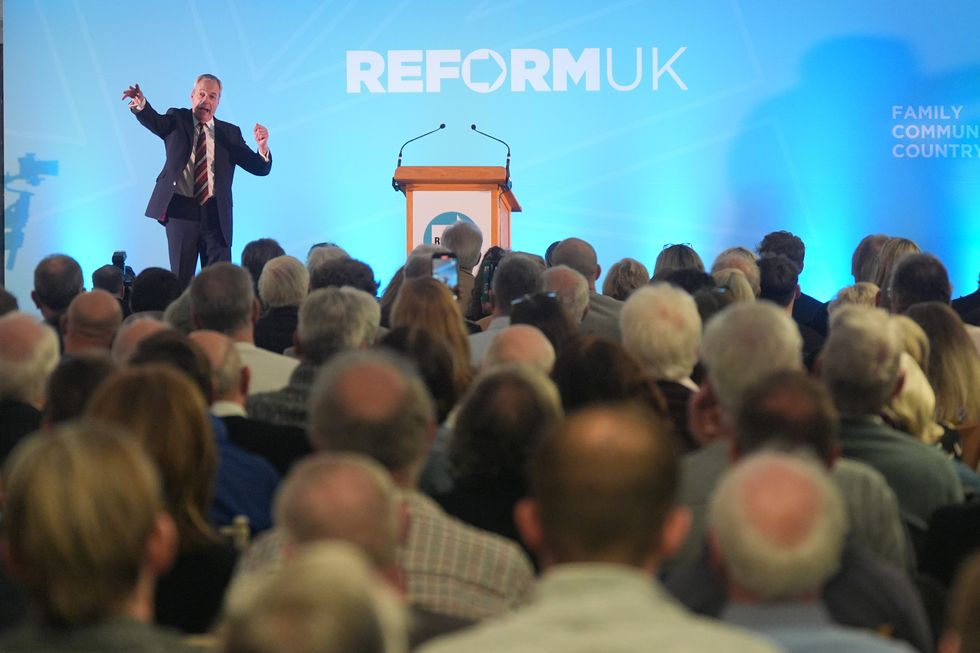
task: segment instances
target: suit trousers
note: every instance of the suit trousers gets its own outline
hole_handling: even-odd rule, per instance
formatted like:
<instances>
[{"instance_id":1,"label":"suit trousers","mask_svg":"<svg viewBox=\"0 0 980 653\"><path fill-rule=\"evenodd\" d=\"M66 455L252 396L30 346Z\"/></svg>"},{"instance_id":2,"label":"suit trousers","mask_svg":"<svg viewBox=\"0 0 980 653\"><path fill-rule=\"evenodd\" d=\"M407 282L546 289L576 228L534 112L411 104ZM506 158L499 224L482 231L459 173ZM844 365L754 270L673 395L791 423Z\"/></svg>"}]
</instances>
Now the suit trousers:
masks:
<instances>
[{"instance_id":1,"label":"suit trousers","mask_svg":"<svg viewBox=\"0 0 980 653\"><path fill-rule=\"evenodd\" d=\"M202 205L192 198L178 194L174 194L168 206L166 228L171 269L178 278L182 286L186 288L195 274L198 258L203 268L216 262L231 260L230 244L226 243L221 232L216 201L212 198Z\"/></svg>"}]
</instances>

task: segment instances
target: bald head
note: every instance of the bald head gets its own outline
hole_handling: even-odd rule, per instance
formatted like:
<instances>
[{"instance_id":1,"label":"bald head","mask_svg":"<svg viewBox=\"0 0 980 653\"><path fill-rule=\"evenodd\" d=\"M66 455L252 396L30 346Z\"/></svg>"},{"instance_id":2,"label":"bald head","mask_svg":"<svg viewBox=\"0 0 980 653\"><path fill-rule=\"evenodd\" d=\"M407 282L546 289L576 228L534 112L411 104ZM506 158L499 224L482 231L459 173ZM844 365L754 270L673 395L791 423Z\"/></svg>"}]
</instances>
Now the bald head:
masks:
<instances>
[{"instance_id":1,"label":"bald head","mask_svg":"<svg viewBox=\"0 0 980 653\"><path fill-rule=\"evenodd\" d=\"M582 274L588 282L590 290L594 290L595 282L599 275L600 270L595 249L586 241L576 238L569 238L560 242L552 252L552 265L566 265Z\"/></svg>"},{"instance_id":2,"label":"bald head","mask_svg":"<svg viewBox=\"0 0 980 653\"><path fill-rule=\"evenodd\" d=\"M553 346L539 329L529 325L520 324L507 327L499 331L489 346L482 364L483 369L489 369L496 366L516 363L527 364L546 374L550 374L554 364L556 355Z\"/></svg>"},{"instance_id":3,"label":"bald head","mask_svg":"<svg viewBox=\"0 0 980 653\"><path fill-rule=\"evenodd\" d=\"M532 459L530 483L532 498L537 502L541 533L541 547L545 557L556 563L598 561L644 566L659 555L663 528L673 505L677 481L677 458L667 428L661 420L638 409L619 407L597 407L578 412L546 437Z\"/></svg>"},{"instance_id":4,"label":"bald head","mask_svg":"<svg viewBox=\"0 0 980 653\"><path fill-rule=\"evenodd\" d=\"M48 377L57 365L60 357L58 340L53 330L46 325L38 323L32 316L18 312L13 312L0 317L0 399L13 399L40 407L43 403Z\"/></svg>"},{"instance_id":5,"label":"bald head","mask_svg":"<svg viewBox=\"0 0 980 653\"><path fill-rule=\"evenodd\" d=\"M135 352L140 342L154 333L169 329L169 325L157 319L141 317L130 322L126 322L118 331L112 345L111 354L114 361L121 365L127 364Z\"/></svg>"},{"instance_id":6,"label":"bald head","mask_svg":"<svg viewBox=\"0 0 980 653\"><path fill-rule=\"evenodd\" d=\"M557 293L563 307L575 324L579 324L585 317L589 302L589 283L583 275L567 265L558 265L546 269L542 276L543 290Z\"/></svg>"},{"instance_id":7,"label":"bald head","mask_svg":"<svg viewBox=\"0 0 980 653\"><path fill-rule=\"evenodd\" d=\"M275 520L284 530L288 542L295 545L304 545L322 541L339 539L354 544L364 551L376 566L382 569L394 563L398 544L398 525L395 490L390 476L378 463L362 455L320 453L306 458L293 467L283 484L275 502Z\"/></svg>"},{"instance_id":8,"label":"bald head","mask_svg":"<svg viewBox=\"0 0 980 653\"><path fill-rule=\"evenodd\" d=\"M207 330L201 330L190 333L188 338L198 345L211 364L213 401L228 401L243 404L247 393L247 379L243 380L243 368L240 356L231 338L219 332Z\"/></svg>"},{"instance_id":9,"label":"bald head","mask_svg":"<svg viewBox=\"0 0 980 653\"><path fill-rule=\"evenodd\" d=\"M315 448L326 451L360 453L373 458L394 474L401 484L414 485L436 421L433 402L422 380L408 362L388 352L368 350L342 353L333 357L320 372L311 392L309 432L310 439Z\"/></svg>"},{"instance_id":10,"label":"bald head","mask_svg":"<svg viewBox=\"0 0 980 653\"><path fill-rule=\"evenodd\" d=\"M745 459L726 474L715 491L710 508L710 521L717 551L723 559L732 585L757 600L788 600L816 594L824 583L838 568L847 526L843 503L838 491L824 470L812 461L776 453L760 453Z\"/></svg>"},{"instance_id":11,"label":"bald head","mask_svg":"<svg viewBox=\"0 0 980 653\"><path fill-rule=\"evenodd\" d=\"M71 354L90 349L109 351L123 318L121 307L115 296L100 288L87 292L81 293L74 298L68 308L64 334L65 352Z\"/></svg>"}]
</instances>

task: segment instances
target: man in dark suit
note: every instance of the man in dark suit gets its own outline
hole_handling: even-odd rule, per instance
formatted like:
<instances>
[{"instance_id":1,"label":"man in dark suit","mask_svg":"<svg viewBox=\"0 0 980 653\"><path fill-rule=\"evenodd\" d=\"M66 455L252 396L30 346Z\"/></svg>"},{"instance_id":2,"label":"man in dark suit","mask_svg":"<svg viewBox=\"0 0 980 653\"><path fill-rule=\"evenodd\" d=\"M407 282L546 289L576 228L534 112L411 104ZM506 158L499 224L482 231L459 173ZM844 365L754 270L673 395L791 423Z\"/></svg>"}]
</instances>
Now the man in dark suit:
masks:
<instances>
[{"instance_id":1,"label":"man in dark suit","mask_svg":"<svg viewBox=\"0 0 980 653\"><path fill-rule=\"evenodd\" d=\"M235 169L238 165L252 174L263 176L271 171L271 154L268 147L268 129L257 123L254 128L258 154L247 146L238 126L213 118L221 98L222 86L220 80L213 75L203 74L198 77L191 94L191 108L171 108L163 115L157 113L145 98L137 83L121 94L130 100L130 107L139 122L165 141L166 162L157 179L145 213L166 226L171 268L185 288L191 280L200 256L202 267L218 261L229 261L232 238L232 183Z\"/></svg>"}]
</instances>

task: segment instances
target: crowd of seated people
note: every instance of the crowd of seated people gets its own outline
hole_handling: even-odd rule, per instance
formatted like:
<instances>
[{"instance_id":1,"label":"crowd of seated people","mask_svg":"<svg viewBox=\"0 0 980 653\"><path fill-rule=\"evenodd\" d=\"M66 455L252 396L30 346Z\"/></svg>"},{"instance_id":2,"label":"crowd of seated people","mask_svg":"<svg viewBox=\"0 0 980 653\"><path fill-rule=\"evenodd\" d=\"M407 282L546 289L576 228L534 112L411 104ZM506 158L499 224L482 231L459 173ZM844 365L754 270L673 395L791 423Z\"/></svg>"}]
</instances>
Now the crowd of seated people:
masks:
<instances>
[{"instance_id":1,"label":"crowd of seated people","mask_svg":"<svg viewBox=\"0 0 980 653\"><path fill-rule=\"evenodd\" d=\"M980 289L955 298L944 263L909 239L869 234L853 250L850 284L825 302L801 291L805 244L789 231L768 233L753 249L735 243L710 261L686 244L667 244L654 261L602 260L586 239L567 237L540 253L486 249L478 228L458 222L437 245L416 248L382 291L370 265L331 242L290 254L268 237L246 245L239 265L224 261L202 269L184 289L168 270L147 267L127 287L113 265L94 270L88 285L78 261L60 252L38 261L29 298L0 293L0 652L219 650L228 653L527 651L848 651L980 653ZM453 289L430 276L432 254L447 252L460 261L460 285Z\"/></svg>"}]
</instances>

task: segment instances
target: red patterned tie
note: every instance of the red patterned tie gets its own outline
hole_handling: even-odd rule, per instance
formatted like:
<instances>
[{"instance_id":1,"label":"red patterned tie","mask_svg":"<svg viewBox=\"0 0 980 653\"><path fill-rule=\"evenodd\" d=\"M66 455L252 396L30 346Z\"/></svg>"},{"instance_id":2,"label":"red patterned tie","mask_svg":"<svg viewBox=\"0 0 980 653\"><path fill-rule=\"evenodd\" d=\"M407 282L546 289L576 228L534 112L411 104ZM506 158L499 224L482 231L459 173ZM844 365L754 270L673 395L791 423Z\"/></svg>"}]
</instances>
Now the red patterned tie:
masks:
<instances>
[{"instance_id":1,"label":"red patterned tie","mask_svg":"<svg viewBox=\"0 0 980 653\"><path fill-rule=\"evenodd\" d=\"M199 123L199 134L196 142L195 153L194 189L195 197L199 204L203 205L210 197L208 178L207 143L206 132L206 127L204 123Z\"/></svg>"}]
</instances>

